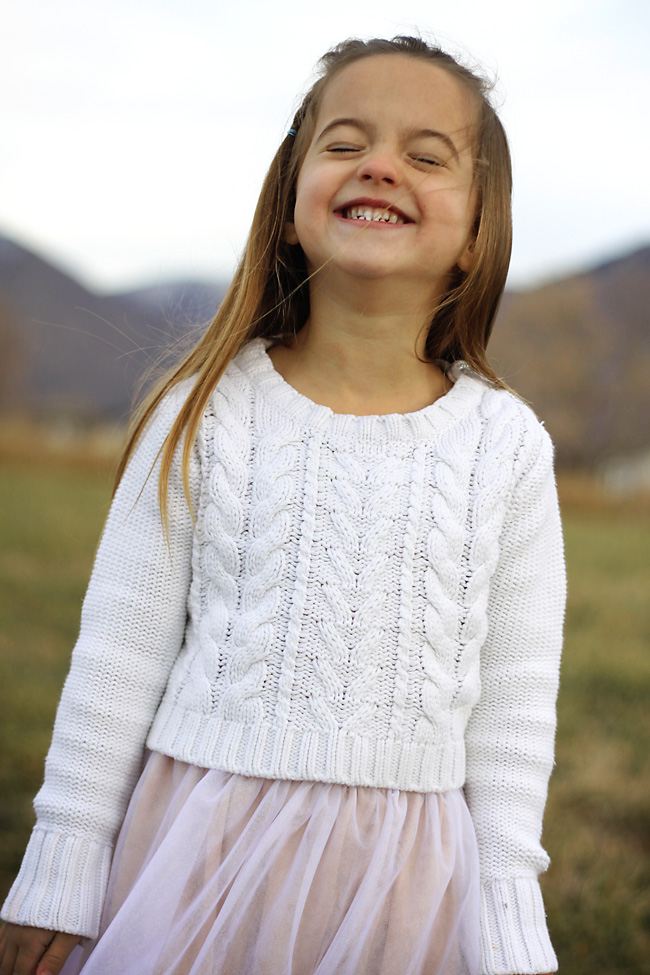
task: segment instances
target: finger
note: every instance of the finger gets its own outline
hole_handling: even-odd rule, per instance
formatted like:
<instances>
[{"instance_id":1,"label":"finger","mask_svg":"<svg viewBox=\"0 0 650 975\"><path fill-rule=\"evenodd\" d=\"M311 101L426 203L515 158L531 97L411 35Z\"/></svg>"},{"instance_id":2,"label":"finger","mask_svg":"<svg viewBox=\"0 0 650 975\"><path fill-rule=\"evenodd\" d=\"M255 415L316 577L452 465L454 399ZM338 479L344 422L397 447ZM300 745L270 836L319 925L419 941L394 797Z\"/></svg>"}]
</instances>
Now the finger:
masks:
<instances>
[{"instance_id":1,"label":"finger","mask_svg":"<svg viewBox=\"0 0 650 975\"><path fill-rule=\"evenodd\" d=\"M11 945L5 944L0 963L0 975L12 975L14 968L17 955L17 948Z\"/></svg>"},{"instance_id":2,"label":"finger","mask_svg":"<svg viewBox=\"0 0 650 975\"><path fill-rule=\"evenodd\" d=\"M59 975L59 974L72 950L81 942L81 936L62 933L57 933L39 963L36 970L36 975Z\"/></svg>"},{"instance_id":3,"label":"finger","mask_svg":"<svg viewBox=\"0 0 650 975\"><path fill-rule=\"evenodd\" d=\"M13 975L33 975L37 963L43 952L44 948L38 945L20 945L18 948L13 969Z\"/></svg>"},{"instance_id":4,"label":"finger","mask_svg":"<svg viewBox=\"0 0 650 975\"><path fill-rule=\"evenodd\" d=\"M17 940L17 952L14 963L13 975L33 975L37 964L45 951L50 940L49 934L53 934L49 932L26 928L23 933L30 936Z\"/></svg>"},{"instance_id":5,"label":"finger","mask_svg":"<svg viewBox=\"0 0 650 975\"><path fill-rule=\"evenodd\" d=\"M55 935L53 931L26 926L16 926L8 933L8 941L15 944L17 948L12 975L33 975L37 964Z\"/></svg>"}]
</instances>

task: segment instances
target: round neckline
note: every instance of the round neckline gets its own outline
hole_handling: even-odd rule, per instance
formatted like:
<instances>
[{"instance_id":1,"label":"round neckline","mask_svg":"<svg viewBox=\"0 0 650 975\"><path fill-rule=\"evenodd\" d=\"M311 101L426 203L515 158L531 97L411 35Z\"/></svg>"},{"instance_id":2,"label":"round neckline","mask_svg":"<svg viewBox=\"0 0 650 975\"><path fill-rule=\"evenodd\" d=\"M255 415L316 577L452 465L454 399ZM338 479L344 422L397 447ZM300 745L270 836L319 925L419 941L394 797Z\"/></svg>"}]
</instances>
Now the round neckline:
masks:
<instances>
[{"instance_id":1,"label":"round neckline","mask_svg":"<svg viewBox=\"0 0 650 975\"><path fill-rule=\"evenodd\" d=\"M447 392L419 410L405 413L369 414L364 415L337 413L327 406L315 402L288 383L275 367L267 351L276 339L259 337L250 341L240 352L238 358L245 371L252 371L255 375L255 382L267 402L275 406L286 417L307 425L310 430L325 429L337 437L350 437L356 440L416 439L429 438L467 414L486 388L486 381L465 363L460 361L451 364L445 371L454 384Z\"/></svg>"},{"instance_id":2,"label":"round neckline","mask_svg":"<svg viewBox=\"0 0 650 975\"><path fill-rule=\"evenodd\" d=\"M269 354L269 349L275 344L275 340L263 340L263 352L271 367L278 376L281 382L287 386L297 395L307 402L310 406L328 410L331 415L355 419L359 419L363 417L370 417L377 421L387 417L406 417L421 413L433 406L441 399L452 391L458 376L450 375L449 364L441 361L436 362L451 382L451 387L434 401L417 410L413 410L402 412L394 412L378 414L359 414L338 412L323 404L318 403L299 391L279 372Z\"/></svg>"}]
</instances>

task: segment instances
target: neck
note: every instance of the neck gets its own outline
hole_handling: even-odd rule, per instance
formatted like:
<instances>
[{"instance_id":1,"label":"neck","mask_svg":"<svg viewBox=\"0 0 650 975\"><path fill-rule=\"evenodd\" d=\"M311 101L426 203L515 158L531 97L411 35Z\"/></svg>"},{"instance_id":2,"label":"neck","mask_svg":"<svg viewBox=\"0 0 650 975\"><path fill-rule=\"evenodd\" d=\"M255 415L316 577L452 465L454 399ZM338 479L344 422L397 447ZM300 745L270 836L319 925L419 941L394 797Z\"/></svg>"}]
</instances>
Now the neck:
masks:
<instances>
[{"instance_id":1,"label":"neck","mask_svg":"<svg viewBox=\"0 0 650 975\"><path fill-rule=\"evenodd\" d=\"M417 295L403 288L397 295L395 286L383 281L356 282L352 292L343 287L331 288L315 279L310 290L310 318L298 334L289 351L278 348L269 351L275 366L287 381L314 400L332 407L335 411L356 413L409 412L424 407L446 392L450 385L437 365L426 361L425 344L435 295Z\"/></svg>"}]
</instances>

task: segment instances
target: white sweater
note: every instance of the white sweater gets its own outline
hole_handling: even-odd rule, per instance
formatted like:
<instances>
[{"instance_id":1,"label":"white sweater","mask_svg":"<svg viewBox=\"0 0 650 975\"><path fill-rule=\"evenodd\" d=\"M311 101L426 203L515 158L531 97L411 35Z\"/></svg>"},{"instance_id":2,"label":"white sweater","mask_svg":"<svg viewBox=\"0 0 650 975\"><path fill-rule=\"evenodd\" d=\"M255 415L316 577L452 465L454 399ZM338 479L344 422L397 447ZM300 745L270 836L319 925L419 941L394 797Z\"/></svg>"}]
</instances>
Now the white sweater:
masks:
<instances>
[{"instance_id":1,"label":"white sweater","mask_svg":"<svg viewBox=\"0 0 650 975\"><path fill-rule=\"evenodd\" d=\"M267 354L268 340L256 339L244 348L228 368L211 399L194 448L191 472L196 531L183 495L178 461L171 474L169 548L162 533L157 498L157 452L189 387L177 387L157 412L128 466L107 520L84 604L80 633L60 703L43 786L35 799L38 822L1 917L16 922L96 937L114 843L147 746L188 763L270 778L300 779L428 792L464 788L476 830L481 862L483 967L486 974L547 972L556 967L537 879L549 862L539 840L552 756L565 589L562 542L549 436L528 407L458 363L451 369L454 387L437 402L415 413L357 417L338 414L303 397L280 377Z\"/></svg>"}]
</instances>

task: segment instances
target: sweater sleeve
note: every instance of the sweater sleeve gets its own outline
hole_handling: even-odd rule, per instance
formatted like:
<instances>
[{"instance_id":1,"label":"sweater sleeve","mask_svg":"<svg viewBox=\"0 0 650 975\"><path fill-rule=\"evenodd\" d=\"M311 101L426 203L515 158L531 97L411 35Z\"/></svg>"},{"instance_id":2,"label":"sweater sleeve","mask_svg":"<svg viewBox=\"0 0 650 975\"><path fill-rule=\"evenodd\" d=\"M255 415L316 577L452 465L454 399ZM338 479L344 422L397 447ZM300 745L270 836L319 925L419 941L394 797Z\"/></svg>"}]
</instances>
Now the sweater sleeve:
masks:
<instances>
[{"instance_id":1,"label":"sweater sleeve","mask_svg":"<svg viewBox=\"0 0 650 975\"><path fill-rule=\"evenodd\" d=\"M483 975L520 975L556 971L557 961L549 938L538 877L550 861L540 844L543 814L553 759L558 681L566 589L562 535L553 466L553 446L544 428L531 415L517 461L516 480L499 540L499 559L490 585L487 638L481 650L481 692L466 729L467 769L465 792L478 840L481 875L481 947Z\"/></svg>"},{"instance_id":2,"label":"sweater sleeve","mask_svg":"<svg viewBox=\"0 0 650 975\"><path fill-rule=\"evenodd\" d=\"M20 871L0 915L6 921L92 937L97 936L114 843L140 771L147 733L183 640L190 575L193 525L183 490L180 469L180 448L173 461L169 492L169 545L163 533L157 498L160 448L181 404L182 388L176 387L158 409L129 462L110 509L83 604L80 630L57 712L52 742L46 761L44 783L34 801L37 820ZM194 449L191 472L191 488L195 495L199 463Z\"/></svg>"}]
</instances>

